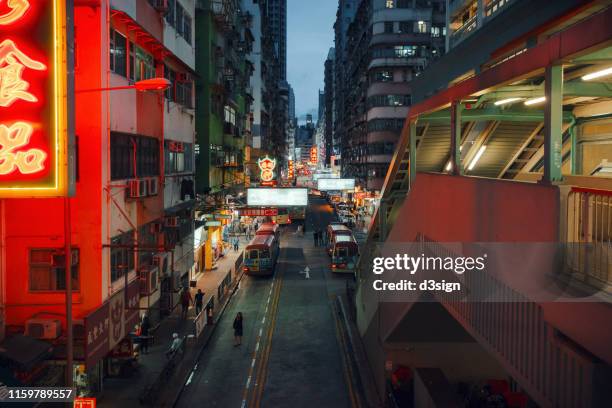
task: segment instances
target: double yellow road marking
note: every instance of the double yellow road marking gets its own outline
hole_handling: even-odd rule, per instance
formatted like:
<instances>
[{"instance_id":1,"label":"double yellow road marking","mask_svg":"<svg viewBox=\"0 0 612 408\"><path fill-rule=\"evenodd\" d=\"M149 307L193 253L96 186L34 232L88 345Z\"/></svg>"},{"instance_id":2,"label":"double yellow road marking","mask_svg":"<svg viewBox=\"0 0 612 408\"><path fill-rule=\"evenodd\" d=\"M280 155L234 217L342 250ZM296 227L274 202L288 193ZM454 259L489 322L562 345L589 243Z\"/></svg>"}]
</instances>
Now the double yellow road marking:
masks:
<instances>
[{"instance_id":1,"label":"double yellow road marking","mask_svg":"<svg viewBox=\"0 0 612 408\"><path fill-rule=\"evenodd\" d=\"M264 388L267 376L269 358L271 350L272 340L276 323L277 313L282 286L284 270L284 265L279 267L277 274L271 286L261 324L258 334L244 391L241 408L252 407L260 407ZM266 328L264 337L264 326ZM267 328L265 325L268 320Z\"/></svg>"}]
</instances>

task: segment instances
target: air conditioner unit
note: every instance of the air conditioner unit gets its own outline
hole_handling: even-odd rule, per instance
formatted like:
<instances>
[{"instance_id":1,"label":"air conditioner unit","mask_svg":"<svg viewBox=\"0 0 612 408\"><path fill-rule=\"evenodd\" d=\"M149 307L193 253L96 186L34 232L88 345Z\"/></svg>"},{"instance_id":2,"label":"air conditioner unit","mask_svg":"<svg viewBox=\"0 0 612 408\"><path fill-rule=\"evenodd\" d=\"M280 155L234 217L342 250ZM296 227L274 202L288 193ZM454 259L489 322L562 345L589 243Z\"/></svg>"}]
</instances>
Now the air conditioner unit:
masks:
<instances>
[{"instance_id":1,"label":"air conditioner unit","mask_svg":"<svg viewBox=\"0 0 612 408\"><path fill-rule=\"evenodd\" d=\"M154 0L153 3L155 9L159 12L165 14L169 11L169 7L168 0Z\"/></svg>"},{"instance_id":2,"label":"air conditioner unit","mask_svg":"<svg viewBox=\"0 0 612 408\"><path fill-rule=\"evenodd\" d=\"M139 274L140 294L143 296L149 296L157 290L159 281L158 272L158 267L151 265L146 265L139 268Z\"/></svg>"},{"instance_id":3,"label":"air conditioner unit","mask_svg":"<svg viewBox=\"0 0 612 408\"><path fill-rule=\"evenodd\" d=\"M179 218L176 216L165 217L165 226L168 227L173 228L177 228L179 223Z\"/></svg>"},{"instance_id":4,"label":"air conditioner unit","mask_svg":"<svg viewBox=\"0 0 612 408\"><path fill-rule=\"evenodd\" d=\"M50 319L34 318L26 321L26 325L25 332L26 335L37 339L57 339L61 334L61 324L60 320L56 319Z\"/></svg>"},{"instance_id":5,"label":"air conditioner unit","mask_svg":"<svg viewBox=\"0 0 612 408\"><path fill-rule=\"evenodd\" d=\"M148 184L147 180L143 179L133 179L128 181L127 197L133 199L142 198L147 196L147 190Z\"/></svg>"},{"instance_id":6,"label":"air conditioner unit","mask_svg":"<svg viewBox=\"0 0 612 408\"><path fill-rule=\"evenodd\" d=\"M157 177L153 177L146 180L148 184L147 188L148 194L149 196L153 196L158 194L159 186L159 178Z\"/></svg>"}]
</instances>

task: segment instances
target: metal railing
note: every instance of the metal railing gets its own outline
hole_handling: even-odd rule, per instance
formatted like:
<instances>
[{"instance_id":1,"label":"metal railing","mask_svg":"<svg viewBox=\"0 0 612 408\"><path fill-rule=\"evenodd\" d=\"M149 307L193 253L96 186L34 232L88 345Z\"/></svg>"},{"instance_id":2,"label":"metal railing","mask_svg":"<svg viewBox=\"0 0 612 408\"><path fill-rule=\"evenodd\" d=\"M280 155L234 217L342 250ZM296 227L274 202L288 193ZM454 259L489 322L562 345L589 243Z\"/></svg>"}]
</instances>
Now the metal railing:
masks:
<instances>
[{"instance_id":1,"label":"metal railing","mask_svg":"<svg viewBox=\"0 0 612 408\"><path fill-rule=\"evenodd\" d=\"M612 293L612 191L592 189L579 187L572 187L567 196L566 233L566 265L570 270L571 275L589 285L604 288L608 293Z\"/></svg>"}]
</instances>

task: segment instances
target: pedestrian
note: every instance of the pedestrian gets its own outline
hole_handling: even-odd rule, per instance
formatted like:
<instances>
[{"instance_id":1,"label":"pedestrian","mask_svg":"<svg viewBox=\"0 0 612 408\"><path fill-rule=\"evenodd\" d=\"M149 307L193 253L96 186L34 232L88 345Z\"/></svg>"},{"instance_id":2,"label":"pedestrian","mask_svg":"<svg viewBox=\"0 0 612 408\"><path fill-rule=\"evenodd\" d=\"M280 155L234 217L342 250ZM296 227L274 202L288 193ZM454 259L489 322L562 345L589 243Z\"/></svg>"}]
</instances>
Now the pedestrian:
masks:
<instances>
[{"instance_id":1,"label":"pedestrian","mask_svg":"<svg viewBox=\"0 0 612 408\"><path fill-rule=\"evenodd\" d=\"M238 252L239 248L239 238L236 236L234 239L234 251L237 252Z\"/></svg>"},{"instance_id":2,"label":"pedestrian","mask_svg":"<svg viewBox=\"0 0 612 408\"><path fill-rule=\"evenodd\" d=\"M148 354L149 333L150 327L150 320L148 314L144 313L140 326L141 348L143 354Z\"/></svg>"},{"instance_id":3,"label":"pedestrian","mask_svg":"<svg viewBox=\"0 0 612 408\"><path fill-rule=\"evenodd\" d=\"M314 230L316 231L313 231L313 235L314 245L316 248L318 245L318 231Z\"/></svg>"},{"instance_id":4,"label":"pedestrian","mask_svg":"<svg viewBox=\"0 0 612 408\"><path fill-rule=\"evenodd\" d=\"M181 293L180 297L182 309L181 315L183 319L187 319L188 309L191 303L192 304L193 304L193 300L190 293L189 289L186 287L184 287Z\"/></svg>"},{"instance_id":5,"label":"pedestrian","mask_svg":"<svg viewBox=\"0 0 612 408\"><path fill-rule=\"evenodd\" d=\"M173 339L169 349L167 350L165 354L167 359L169 359L179 350L181 343L180 337L179 337L178 333L173 333Z\"/></svg>"},{"instance_id":6,"label":"pedestrian","mask_svg":"<svg viewBox=\"0 0 612 408\"><path fill-rule=\"evenodd\" d=\"M201 312L203 308L203 304L204 294L201 289L198 289L198 290L195 296L194 295L195 302L196 316L198 316Z\"/></svg>"},{"instance_id":7,"label":"pedestrian","mask_svg":"<svg viewBox=\"0 0 612 408\"><path fill-rule=\"evenodd\" d=\"M243 320L242 313L238 312L233 323L234 335L235 340L234 345L235 347L241 345L243 333Z\"/></svg>"}]
</instances>

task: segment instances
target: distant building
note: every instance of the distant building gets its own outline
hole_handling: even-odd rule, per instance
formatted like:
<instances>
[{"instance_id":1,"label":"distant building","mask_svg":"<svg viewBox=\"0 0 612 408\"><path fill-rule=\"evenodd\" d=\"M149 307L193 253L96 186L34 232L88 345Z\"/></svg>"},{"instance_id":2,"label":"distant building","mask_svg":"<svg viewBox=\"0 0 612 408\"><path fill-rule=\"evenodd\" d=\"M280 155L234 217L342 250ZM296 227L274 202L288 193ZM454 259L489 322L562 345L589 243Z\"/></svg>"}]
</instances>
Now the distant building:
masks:
<instances>
[{"instance_id":1,"label":"distant building","mask_svg":"<svg viewBox=\"0 0 612 408\"><path fill-rule=\"evenodd\" d=\"M325 164L330 165L330 158L334 151L334 144L333 135L335 115L334 109L335 97L335 90L334 83L335 77L334 73L335 65L335 48L330 48L324 67L324 82L325 86L324 91L323 113L324 123L324 131L323 129L325 148Z\"/></svg>"}]
</instances>

